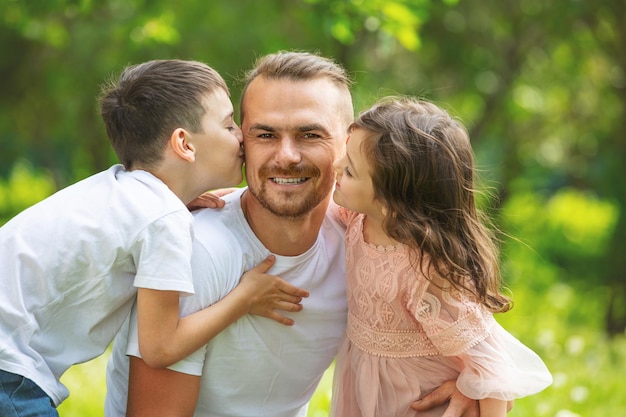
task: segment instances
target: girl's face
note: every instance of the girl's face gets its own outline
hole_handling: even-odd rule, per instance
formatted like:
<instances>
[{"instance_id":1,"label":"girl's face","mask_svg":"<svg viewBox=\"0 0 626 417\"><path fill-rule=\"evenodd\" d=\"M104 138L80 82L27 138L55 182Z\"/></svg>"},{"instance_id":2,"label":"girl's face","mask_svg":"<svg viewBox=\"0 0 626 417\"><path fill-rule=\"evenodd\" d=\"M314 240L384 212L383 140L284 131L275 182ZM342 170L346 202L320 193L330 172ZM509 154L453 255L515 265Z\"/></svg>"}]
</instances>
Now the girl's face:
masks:
<instances>
[{"instance_id":1,"label":"girl's face","mask_svg":"<svg viewBox=\"0 0 626 417\"><path fill-rule=\"evenodd\" d=\"M370 173L370 165L363 152L362 144L366 137L372 133L365 129L357 128L351 132L346 144L346 151L344 155L335 161L333 165L336 173L336 184L333 196L334 201L338 204L350 210L369 215L380 215L380 205L375 199L374 189L372 179Z\"/></svg>"}]
</instances>

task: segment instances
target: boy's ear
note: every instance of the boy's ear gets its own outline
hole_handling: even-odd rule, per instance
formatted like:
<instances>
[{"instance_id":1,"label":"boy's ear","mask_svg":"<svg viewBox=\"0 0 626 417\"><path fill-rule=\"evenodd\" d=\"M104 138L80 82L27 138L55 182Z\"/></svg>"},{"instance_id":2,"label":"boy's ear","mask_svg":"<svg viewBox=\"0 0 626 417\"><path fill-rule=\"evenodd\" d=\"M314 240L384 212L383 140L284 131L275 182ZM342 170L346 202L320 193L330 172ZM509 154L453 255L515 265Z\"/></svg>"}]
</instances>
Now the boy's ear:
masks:
<instances>
[{"instance_id":1,"label":"boy's ear","mask_svg":"<svg viewBox=\"0 0 626 417\"><path fill-rule=\"evenodd\" d=\"M176 155L185 160L189 162L195 162L195 153L196 151L194 146L189 139L189 134L184 128L178 128L172 132L170 139L169 144Z\"/></svg>"}]
</instances>

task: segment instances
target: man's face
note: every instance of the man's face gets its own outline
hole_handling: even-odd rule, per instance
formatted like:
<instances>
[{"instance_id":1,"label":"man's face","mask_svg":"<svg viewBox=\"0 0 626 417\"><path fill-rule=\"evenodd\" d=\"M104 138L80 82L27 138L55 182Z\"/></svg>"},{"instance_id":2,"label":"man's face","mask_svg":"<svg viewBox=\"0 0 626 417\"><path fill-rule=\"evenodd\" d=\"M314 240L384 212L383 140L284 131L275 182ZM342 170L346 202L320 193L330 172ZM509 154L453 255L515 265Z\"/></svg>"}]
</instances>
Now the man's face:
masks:
<instances>
[{"instance_id":1,"label":"man's face","mask_svg":"<svg viewBox=\"0 0 626 417\"><path fill-rule=\"evenodd\" d=\"M340 154L347 134L346 93L324 78L310 81L270 80L258 77L248 86L242 104L242 128L244 139L247 181L250 192L262 206L277 216L297 218L310 212L329 196L335 180L333 161Z\"/></svg>"}]
</instances>

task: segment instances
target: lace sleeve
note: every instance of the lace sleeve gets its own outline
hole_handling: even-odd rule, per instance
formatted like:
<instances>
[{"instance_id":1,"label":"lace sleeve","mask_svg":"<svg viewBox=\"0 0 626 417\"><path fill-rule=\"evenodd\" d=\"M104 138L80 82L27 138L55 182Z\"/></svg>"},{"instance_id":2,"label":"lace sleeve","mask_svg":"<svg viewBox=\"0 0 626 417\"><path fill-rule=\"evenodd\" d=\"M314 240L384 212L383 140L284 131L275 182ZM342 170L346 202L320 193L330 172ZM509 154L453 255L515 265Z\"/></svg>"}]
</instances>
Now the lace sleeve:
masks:
<instances>
[{"instance_id":1,"label":"lace sleeve","mask_svg":"<svg viewBox=\"0 0 626 417\"><path fill-rule=\"evenodd\" d=\"M491 313L474 300L473 296L465 291L458 290L446 281L440 278L430 282L423 296L409 305L413 315L421 325L424 331L437 350L444 356L456 356L479 343L487 337L491 328L495 322Z\"/></svg>"},{"instance_id":2,"label":"lace sleeve","mask_svg":"<svg viewBox=\"0 0 626 417\"><path fill-rule=\"evenodd\" d=\"M538 355L527 347L496 323L492 328L489 336L483 341L460 355L464 368L457 380L457 387L466 396L473 399L492 398L503 400L511 400L534 394L548 387L552 382L552 376L544 363Z\"/></svg>"}]
</instances>

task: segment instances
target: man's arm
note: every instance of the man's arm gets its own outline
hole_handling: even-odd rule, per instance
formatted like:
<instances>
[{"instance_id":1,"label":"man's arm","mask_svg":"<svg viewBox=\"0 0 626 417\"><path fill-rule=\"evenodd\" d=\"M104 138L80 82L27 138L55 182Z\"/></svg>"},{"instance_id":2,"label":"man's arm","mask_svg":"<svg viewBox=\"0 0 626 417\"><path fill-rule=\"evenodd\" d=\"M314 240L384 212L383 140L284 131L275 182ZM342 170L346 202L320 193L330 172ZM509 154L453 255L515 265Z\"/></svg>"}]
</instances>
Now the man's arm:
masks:
<instances>
[{"instance_id":1,"label":"man's arm","mask_svg":"<svg viewBox=\"0 0 626 417\"><path fill-rule=\"evenodd\" d=\"M448 407L442 417L480 417L479 401L471 399L463 395L456 386L456 380L451 380L446 382L420 400L413 403L411 408L418 411L426 411L432 408L448 403ZM513 408L514 402L509 400L506 405L507 414Z\"/></svg>"},{"instance_id":2,"label":"man's arm","mask_svg":"<svg viewBox=\"0 0 626 417\"><path fill-rule=\"evenodd\" d=\"M437 406L449 403L448 407L442 417L480 417L478 401L469 398L463 395L456 387L456 380L451 380L446 382L429 394L420 400L413 403L411 407L418 411L425 411Z\"/></svg>"},{"instance_id":3,"label":"man's arm","mask_svg":"<svg viewBox=\"0 0 626 417\"><path fill-rule=\"evenodd\" d=\"M160 416L175 417L192 417L197 403L200 385L200 376L196 376L165 369L157 369L149 367L141 358L131 356L130 360L127 417L156 417Z\"/></svg>"}]
</instances>

